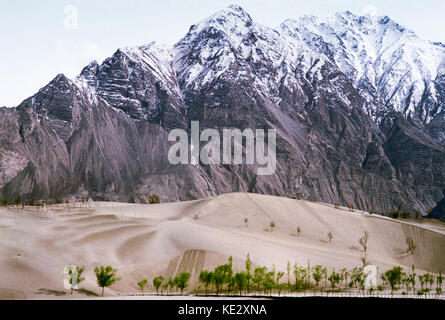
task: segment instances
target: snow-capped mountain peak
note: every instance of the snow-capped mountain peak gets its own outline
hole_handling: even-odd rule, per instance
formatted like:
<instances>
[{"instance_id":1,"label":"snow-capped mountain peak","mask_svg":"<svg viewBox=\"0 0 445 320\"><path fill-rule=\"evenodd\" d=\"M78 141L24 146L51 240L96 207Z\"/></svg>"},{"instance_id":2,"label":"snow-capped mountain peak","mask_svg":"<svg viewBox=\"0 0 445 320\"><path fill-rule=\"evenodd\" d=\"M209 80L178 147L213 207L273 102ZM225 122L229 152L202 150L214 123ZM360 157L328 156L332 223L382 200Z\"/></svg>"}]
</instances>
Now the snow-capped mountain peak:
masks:
<instances>
[{"instance_id":1,"label":"snow-capped mountain peak","mask_svg":"<svg viewBox=\"0 0 445 320\"><path fill-rule=\"evenodd\" d=\"M400 111L407 115L417 113L423 122L428 122L431 116L424 108L426 103L426 109L433 109L438 102L436 98L436 80L442 71L440 67L445 56L445 51L443 47L420 38L412 31L396 23L387 16L361 16L355 15L350 12L341 12L325 19L310 16L306 16L296 20L286 20L279 28L283 35L306 46L319 54L327 57L341 69L355 84L362 92L368 101L378 101L388 109ZM371 115L378 121L378 110L370 110ZM419 103L422 110L419 114Z\"/></svg>"},{"instance_id":2,"label":"snow-capped mountain peak","mask_svg":"<svg viewBox=\"0 0 445 320\"><path fill-rule=\"evenodd\" d=\"M319 73L321 67L327 62L347 76L367 101L367 112L378 123L391 110L401 111L408 118L416 117L419 121L426 123L443 110L445 67L445 45L422 40L412 31L398 24L387 16L357 15L347 11L325 18L313 16L304 16L298 19L288 19L275 29L264 26L253 21L250 15L239 6L232 5L193 25L185 36L172 47L151 43L142 46L122 48L100 66L95 61L86 67L75 81L88 92L91 100L98 95L109 99L108 92L120 91L123 99L137 100L136 96L145 95L141 89L133 87L134 82L141 84L148 73L163 90L183 99L191 92L205 90L221 77L225 77L227 81L252 81L255 87L277 105L280 100L279 86L284 85L295 89L297 72L304 75L309 71L314 74ZM111 71L115 80L110 83ZM135 109L145 109L141 105Z\"/></svg>"}]
</instances>

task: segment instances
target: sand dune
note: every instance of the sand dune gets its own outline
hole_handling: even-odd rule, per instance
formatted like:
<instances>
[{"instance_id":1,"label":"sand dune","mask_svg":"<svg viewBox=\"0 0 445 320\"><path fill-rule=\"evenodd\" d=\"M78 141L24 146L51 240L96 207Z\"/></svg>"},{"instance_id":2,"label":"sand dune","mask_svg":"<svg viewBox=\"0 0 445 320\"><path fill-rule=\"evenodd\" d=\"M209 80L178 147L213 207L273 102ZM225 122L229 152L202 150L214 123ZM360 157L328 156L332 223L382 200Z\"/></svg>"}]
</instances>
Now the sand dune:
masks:
<instances>
[{"instance_id":1,"label":"sand dune","mask_svg":"<svg viewBox=\"0 0 445 320\"><path fill-rule=\"evenodd\" d=\"M113 265L123 279L105 292L109 295L124 295L138 292L137 281L146 278L151 279L161 273L166 279L183 271L192 272L192 283L196 283L199 272L204 268L212 268L218 264L226 262L229 256L233 256L235 269L243 269L245 257L249 252L255 264L286 270L287 261L305 266L309 260L312 265L322 264L330 268L350 268L362 265L361 258L364 254L358 240L366 230L369 234L367 259L382 271L394 265L410 266L414 264L420 270L434 272L445 269L445 257L442 252L445 245L445 228L443 224L427 220L408 220L398 221L358 211L352 212L344 208L337 209L330 205L255 194L238 193L222 195L211 199L155 205L146 205L98 202L82 204L61 205L42 210L26 207L22 209L0 209L0 298L68 298L63 287L63 269L65 265L74 264L86 267L86 279L82 286L83 292L74 294L79 299L98 292L93 271L96 265ZM414 255L405 253L407 236L413 238L417 246ZM327 232L333 233L332 243L328 242ZM270 224L273 220L275 228L271 231ZM298 237L296 231L298 227L302 230ZM247 228L243 222L248 219Z\"/></svg>"}]
</instances>

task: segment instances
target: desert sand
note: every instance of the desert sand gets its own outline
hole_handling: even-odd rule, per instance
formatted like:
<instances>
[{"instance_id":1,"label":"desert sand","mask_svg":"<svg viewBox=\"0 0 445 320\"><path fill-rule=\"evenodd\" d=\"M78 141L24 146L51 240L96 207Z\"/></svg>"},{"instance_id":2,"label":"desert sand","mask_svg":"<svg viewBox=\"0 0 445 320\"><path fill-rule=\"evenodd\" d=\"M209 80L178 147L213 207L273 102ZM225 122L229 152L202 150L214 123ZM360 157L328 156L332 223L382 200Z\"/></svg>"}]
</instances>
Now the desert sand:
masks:
<instances>
[{"instance_id":1,"label":"desert sand","mask_svg":"<svg viewBox=\"0 0 445 320\"><path fill-rule=\"evenodd\" d=\"M145 292L154 292L151 282L154 276L163 275L166 279L183 271L192 272L191 285L196 285L199 272L203 269L212 269L232 256L235 271L243 269L246 256L249 252L254 265L263 265L285 271L288 261L304 266L310 261L311 265L322 264L330 270L360 266L364 253L358 242L366 230L369 234L367 260L383 271L395 265L402 265L406 270L413 264L419 271L432 272L445 271L445 224L428 220L396 220L356 210L352 212L348 209L319 203L255 194L238 193L223 195L208 199L155 205L96 202L55 205L38 210L34 207L0 209L0 299L51 299L90 298L100 292L93 273L94 267L101 265L112 265L123 279L104 291L108 297L125 296L139 292L136 282L145 278L150 280ZM70 296L63 286L63 269L68 263L86 267L85 280L81 285L81 290ZM414 254L406 253L406 237L411 237L417 246ZM328 242L327 232L333 233L332 243ZM273 220L275 228L271 231L270 224ZM302 230L299 237L296 231L298 227ZM244 222L247 217L247 227Z\"/></svg>"}]
</instances>

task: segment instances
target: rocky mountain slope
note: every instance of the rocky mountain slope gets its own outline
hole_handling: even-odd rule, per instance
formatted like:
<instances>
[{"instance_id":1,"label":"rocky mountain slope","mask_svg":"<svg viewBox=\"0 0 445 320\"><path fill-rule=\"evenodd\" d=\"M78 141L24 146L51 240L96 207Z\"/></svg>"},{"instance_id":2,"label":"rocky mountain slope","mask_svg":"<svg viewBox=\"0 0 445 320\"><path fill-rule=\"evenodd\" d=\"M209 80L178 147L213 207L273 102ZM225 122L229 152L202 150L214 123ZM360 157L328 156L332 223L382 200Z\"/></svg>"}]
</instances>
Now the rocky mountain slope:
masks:
<instances>
[{"instance_id":1,"label":"rocky mountain slope","mask_svg":"<svg viewBox=\"0 0 445 320\"><path fill-rule=\"evenodd\" d=\"M231 6L191 27L188 33L171 48L153 43L135 48L119 49L101 64L94 62L85 67L77 78L72 80L60 75L34 95L15 108L0 108L0 151L8 157L0 157L0 175L0 196L10 199L19 194L25 199L87 197L99 200L142 201L148 193L156 193L165 201L201 198L223 193L245 191L321 201L385 213L395 209L426 213L442 199L445 186L445 46L424 41L386 17L359 17L347 12L323 21L313 17L285 21L278 29L258 25L241 7ZM169 148L168 133L172 128L182 128L190 132L190 121L200 120L201 130L208 128L277 129L277 169L273 176L257 176L256 165L170 165L167 156Z\"/></svg>"}]
</instances>

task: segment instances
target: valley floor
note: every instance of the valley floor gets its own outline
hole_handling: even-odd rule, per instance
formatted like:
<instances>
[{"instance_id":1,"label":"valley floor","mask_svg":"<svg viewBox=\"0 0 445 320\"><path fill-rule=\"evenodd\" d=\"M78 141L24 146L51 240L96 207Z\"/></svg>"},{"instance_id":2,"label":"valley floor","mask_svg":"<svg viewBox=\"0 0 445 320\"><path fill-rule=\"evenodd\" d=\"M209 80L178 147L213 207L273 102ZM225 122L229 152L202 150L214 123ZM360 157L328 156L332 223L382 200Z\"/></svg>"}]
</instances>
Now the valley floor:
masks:
<instances>
[{"instance_id":1,"label":"valley floor","mask_svg":"<svg viewBox=\"0 0 445 320\"><path fill-rule=\"evenodd\" d=\"M319 264L327 267L329 271L362 266L363 251L358 242L366 230L369 234L367 260L382 272L396 265L401 265L407 271L414 264L417 273L445 271L445 257L442 252L445 245L445 224L425 219L419 220L394 220L364 212L317 203L255 194L237 193L201 200L153 205L96 202L56 205L39 209L33 207L0 209L0 299L72 299L95 298L100 291L95 283L94 267L101 265L112 265L123 279L104 291L107 299L172 299L172 296L128 296L138 291L137 282L144 278L150 279L146 291L152 293L151 279L162 274L166 279L184 271L191 272L190 288L197 288L199 272L227 262L228 257L232 255L234 271L244 270L245 257L249 253L255 266L265 266L286 272L287 261L305 267L309 261L312 266ZM70 264L85 266L85 279L80 289L71 297L63 287L64 267ZM417 246L413 254L406 253L406 238L412 238ZM329 231L333 236L332 241L327 240ZM271 221L276 225L272 230Z\"/></svg>"}]
</instances>

